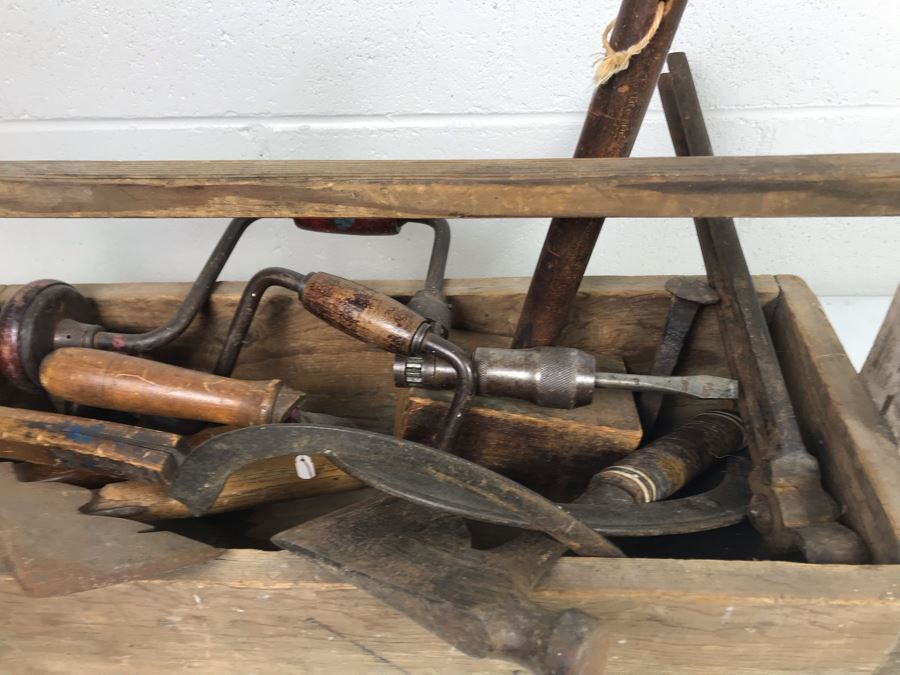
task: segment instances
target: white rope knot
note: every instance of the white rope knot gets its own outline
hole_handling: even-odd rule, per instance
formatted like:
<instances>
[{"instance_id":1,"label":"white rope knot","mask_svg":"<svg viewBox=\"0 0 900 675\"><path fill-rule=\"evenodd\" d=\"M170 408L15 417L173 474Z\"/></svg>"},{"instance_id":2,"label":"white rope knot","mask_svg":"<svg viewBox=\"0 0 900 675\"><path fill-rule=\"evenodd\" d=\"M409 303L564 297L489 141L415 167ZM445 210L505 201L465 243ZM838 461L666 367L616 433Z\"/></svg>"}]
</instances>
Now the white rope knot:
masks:
<instances>
[{"instance_id":1,"label":"white rope knot","mask_svg":"<svg viewBox=\"0 0 900 675\"><path fill-rule=\"evenodd\" d=\"M666 1L661 0L658 4L653 23L643 38L639 41L626 49L618 51L612 48L609 42L609 36L615 25L615 21L610 22L604 30L602 37L604 52L603 58L595 62L597 69L595 75L595 81L597 86L603 85L616 74L627 69L632 57L640 53L650 42L658 30L665 11Z\"/></svg>"}]
</instances>

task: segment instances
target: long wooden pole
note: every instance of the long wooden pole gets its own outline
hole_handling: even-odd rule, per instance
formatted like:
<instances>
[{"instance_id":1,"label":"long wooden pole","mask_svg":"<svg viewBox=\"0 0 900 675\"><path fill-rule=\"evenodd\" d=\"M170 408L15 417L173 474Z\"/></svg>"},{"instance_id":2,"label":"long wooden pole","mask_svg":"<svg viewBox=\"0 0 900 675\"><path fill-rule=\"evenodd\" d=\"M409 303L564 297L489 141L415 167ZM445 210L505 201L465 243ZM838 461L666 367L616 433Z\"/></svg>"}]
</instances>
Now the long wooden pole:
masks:
<instances>
[{"instance_id":1,"label":"long wooden pole","mask_svg":"<svg viewBox=\"0 0 900 675\"><path fill-rule=\"evenodd\" d=\"M0 218L9 217L290 217L538 217L542 216L695 217L883 216L900 214L900 154L863 155L462 161L274 162L0 162ZM578 220L570 227L572 233L590 229L590 221Z\"/></svg>"},{"instance_id":2,"label":"long wooden pole","mask_svg":"<svg viewBox=\"0 0 900 675\"><path fill-rule=\"evenodd\" d=\"M575 154L576 158L601 157L625 157L630 154L685 7L688 0L666 0L662 21L646 48L631 59L630 66L597 88L590 104ZM519 320L513 343L514 347L544 346L555 343L567 320L571 305L583 277L604 221L602 217L580 220L567 217L554 219L550 225ZM651 29L660 3L656 0L623 0L610 41L612 49L623 50L639 42ZM613 212L598 212L592 216L611 216Z\"/></svg>"}]
</instances>

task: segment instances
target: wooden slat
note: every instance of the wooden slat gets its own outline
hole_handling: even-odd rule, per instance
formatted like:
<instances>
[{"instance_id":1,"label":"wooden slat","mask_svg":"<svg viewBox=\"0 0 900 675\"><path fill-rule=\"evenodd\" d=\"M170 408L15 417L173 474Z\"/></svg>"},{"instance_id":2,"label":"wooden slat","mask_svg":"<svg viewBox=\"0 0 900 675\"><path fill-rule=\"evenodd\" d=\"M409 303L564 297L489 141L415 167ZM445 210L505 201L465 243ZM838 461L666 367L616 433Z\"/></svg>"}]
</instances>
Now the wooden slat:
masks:
<instances>
[{"instance_id":1,"label":"wooden slat","mask_svg":"<svg viewBox=\"0 0 900 675\"><path fill-rule=\"evenodd\" d=\"M900 441L900 286L899 286L878 335L861 372L860 377L876 404L886 425L890 430L895 440Z\"/></svg>"},{"instance_id":2,"label":"wooden slat","mask_svg":"<svg viewBox=\"0 0 900 675\"><path fill-rule=\"evenodd\" d=\"M34 599L24 597L11 579L0 577L0 597L5 611L0 666L3 672L70 672L75 657L79 671L99 673L168 673L195 670L206 673L278 672L288 664L292 673L521 673L512 663L468 658L403 616L350 585L337 580L307 561L286 553L235 550L214 561L174 573L170 578L124 584L65 597ZM563 559L535 593L539 603L554 608L577 606L603 620L610 634L610 673L719 674L871 673L888 659L900 626L900 577L894 567L815 566L769 562L578 559Z\"/></svg>"},{"instance_id":3,"label":"wooden slat","mask_svg":"<svg viewBox=\"0 0 900 675\"><path fill-rule=\"evenodd\" d=\"M777 280L783 291L772 321L772 334L807 447L822 461L827 488L843 506L846 520L866 540L875 563L900 563L900 459L896 445L881 424L878 411L861 382L829 323L815 295L800 278L778 275Z\"/></svg>"},{"instance_id":4,"label":"wooden slat","mask_svg":"<svg viewBox=\"0 0 900 675\"><path fill-rule=\"evenodd\" d=\"M880 216L900 214L900 153L804 156L444 161L216 161L163 162L8 162L0 164L0 217L280 217L381 216L404 217L559 217Z\"/></svg>"}]
</instances>

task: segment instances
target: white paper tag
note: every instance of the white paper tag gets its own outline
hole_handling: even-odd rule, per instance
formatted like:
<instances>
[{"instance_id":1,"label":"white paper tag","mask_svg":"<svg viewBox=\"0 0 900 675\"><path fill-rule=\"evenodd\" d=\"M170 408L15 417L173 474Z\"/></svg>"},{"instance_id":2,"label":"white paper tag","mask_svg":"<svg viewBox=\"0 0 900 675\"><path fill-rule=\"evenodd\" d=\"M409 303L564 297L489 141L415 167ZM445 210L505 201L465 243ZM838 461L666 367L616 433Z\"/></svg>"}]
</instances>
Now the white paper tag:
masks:
<instances>
[{"instance_id":1,"label":"white paper tag","mask_svg":"<svg viewBox=\"0 0 900 675\"><path fill-rule=\"evenodd\" d=\"M306 455L299 455L295 457L295 468L298 477L305 480L315 478L316 474L315 466L311 458Z\"/></svg>"}]
</instances>

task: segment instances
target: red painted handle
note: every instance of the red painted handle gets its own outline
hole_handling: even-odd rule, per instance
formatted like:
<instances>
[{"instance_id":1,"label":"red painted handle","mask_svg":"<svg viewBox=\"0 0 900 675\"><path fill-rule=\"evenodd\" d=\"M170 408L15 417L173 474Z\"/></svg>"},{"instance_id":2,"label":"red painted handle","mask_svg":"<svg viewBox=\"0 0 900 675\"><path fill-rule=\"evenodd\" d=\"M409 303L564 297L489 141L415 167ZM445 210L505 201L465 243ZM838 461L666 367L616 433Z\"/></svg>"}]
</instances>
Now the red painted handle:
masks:
<instances>
[{"instance_id":1,"label":"red painted handle","mask_svg":"<svg viewBox=\"0 0 900 675\"><path fill-rule=\"evenodd\" d=\"M399 233L405 221L397 219L383 218L295 218L294 222L297 227L306 230L324 233L335 234L365 235L369 236L394 235Z\"/></svg>"}]
</instances>

